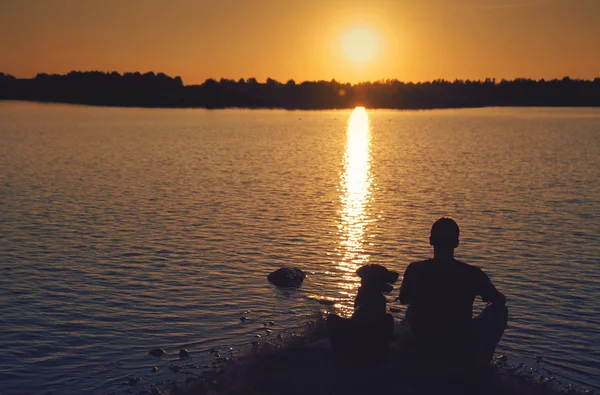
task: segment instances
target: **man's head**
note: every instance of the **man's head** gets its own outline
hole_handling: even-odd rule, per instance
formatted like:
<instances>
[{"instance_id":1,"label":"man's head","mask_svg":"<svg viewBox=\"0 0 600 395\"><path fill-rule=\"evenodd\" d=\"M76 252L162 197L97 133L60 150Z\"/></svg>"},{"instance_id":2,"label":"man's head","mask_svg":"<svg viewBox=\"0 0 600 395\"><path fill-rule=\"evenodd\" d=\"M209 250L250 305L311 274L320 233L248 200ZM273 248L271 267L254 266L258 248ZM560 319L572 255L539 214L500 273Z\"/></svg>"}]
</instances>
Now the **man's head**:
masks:
<instances>
[{"instance_id":1,"label":"man's head","mask_svg":"<svg viewBox=\"0 0 600 395\"><path fill-rule=\"evenodd\" d=\"M432 225L430 237L430 243L434 248L445 249L453 249L457 247L459 243L459 227L455 221L446 217L442 217Z\"/></svg>"}]
</instances>

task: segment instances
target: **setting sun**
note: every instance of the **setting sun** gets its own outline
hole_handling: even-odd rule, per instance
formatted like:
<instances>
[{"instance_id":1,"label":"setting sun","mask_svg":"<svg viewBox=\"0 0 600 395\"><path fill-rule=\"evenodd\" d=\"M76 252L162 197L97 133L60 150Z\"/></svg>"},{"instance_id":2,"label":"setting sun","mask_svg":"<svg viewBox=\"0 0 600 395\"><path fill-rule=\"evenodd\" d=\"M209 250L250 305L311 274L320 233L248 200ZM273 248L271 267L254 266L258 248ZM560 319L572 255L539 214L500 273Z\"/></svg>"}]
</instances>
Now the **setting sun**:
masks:
<instances>
[{"instance_id":1,"label":"setting sun","mask_svg":"<svg viewBox=\"0 0 600 395\"><path fill-rule=\"evenodd\" d=\"M380 50L381 42L379 35L370 27L355 27L348 31L342 36L341 43L341 49L344 56L357 65L363 65L372 62L378 55Z\"/></svg>"}]
</instances>

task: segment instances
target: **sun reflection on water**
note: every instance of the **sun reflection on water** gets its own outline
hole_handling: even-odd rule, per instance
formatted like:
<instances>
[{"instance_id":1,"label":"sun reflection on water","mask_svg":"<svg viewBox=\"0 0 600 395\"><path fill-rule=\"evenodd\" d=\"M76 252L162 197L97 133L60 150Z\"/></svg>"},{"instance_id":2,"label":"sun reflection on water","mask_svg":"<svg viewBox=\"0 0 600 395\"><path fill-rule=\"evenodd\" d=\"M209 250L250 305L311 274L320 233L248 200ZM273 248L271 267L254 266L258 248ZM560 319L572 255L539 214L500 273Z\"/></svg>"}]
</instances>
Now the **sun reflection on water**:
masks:
<instances>
[{"instance_id":1,"label":"sun reflection on water","mask_svg":"<svg viewBox=\"0 0 600 395\"><path fill-rule=\"evenodd\" d=\"M347 143L344 164L344 172L341 176L340 185L342 207L339 212L340 216L338 227L340 235L340 250L341 259L338 263L338 268L343 274L339 285L344 296L355 297L355 291L359 284L355 273L358 268L368 262L369 257L363 249L365 227L369 222L369 216L366 208L371 195L370 148L370 131L368 115L364 107L356 107L350 115L347 128Z\"/></svg>"}]
</instances>

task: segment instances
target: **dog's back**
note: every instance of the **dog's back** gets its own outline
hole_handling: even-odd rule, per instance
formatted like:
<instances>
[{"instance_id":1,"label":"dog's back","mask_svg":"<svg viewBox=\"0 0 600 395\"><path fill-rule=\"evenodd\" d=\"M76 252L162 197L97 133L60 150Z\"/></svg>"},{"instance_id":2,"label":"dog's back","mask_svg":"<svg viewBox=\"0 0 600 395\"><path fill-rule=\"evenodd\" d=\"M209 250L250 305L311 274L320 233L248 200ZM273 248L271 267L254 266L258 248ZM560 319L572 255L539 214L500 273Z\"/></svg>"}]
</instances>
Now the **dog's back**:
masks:
<instances>
[{"instance_id":1,"label":"dog's back","mask_svg":"<svg viewBox=\"0 0 600 395\"><path fill-rule=\"evenodd\" d=\"M371 289L364 287L360 287L356 296L354 305L355 309L351 319L362 321L377 319L386 314L386 304L387 302L385 297L380 290L375 289Z\"/></svg>"}]
</instances>

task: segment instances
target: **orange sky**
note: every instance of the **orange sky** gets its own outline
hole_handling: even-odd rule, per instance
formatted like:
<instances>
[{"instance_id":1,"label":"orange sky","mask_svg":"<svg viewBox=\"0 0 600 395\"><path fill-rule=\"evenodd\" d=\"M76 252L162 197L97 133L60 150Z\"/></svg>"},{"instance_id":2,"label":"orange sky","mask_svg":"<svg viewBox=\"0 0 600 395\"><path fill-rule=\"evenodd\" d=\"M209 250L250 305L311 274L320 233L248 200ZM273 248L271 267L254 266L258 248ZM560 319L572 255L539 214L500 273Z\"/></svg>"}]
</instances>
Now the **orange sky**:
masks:
<instances>
[{"instance_id":1,"label":"orange sky","mask_svg":"<svg viewBox=\"0 0 600 395\"><path fill-rule=\"evenodd\" d=\"M453 79L513 78L517 77L540 78L593 78L600 75L600 0L372 0L366 1L306 0L0 0L0 71L20 77L31 77L40 72L63 73L73 70L132 71L152 71L181 76L186 84L200 83L209 78L257 78L260 82L269 77L279 80L332 80L352 82L393 78L405 81L424 81L438 78ZM377 37L379 50L376 57L362 63L355 62L342 51L342 38L356 27L369 30Z\"/></svg>"}]
</instances>

